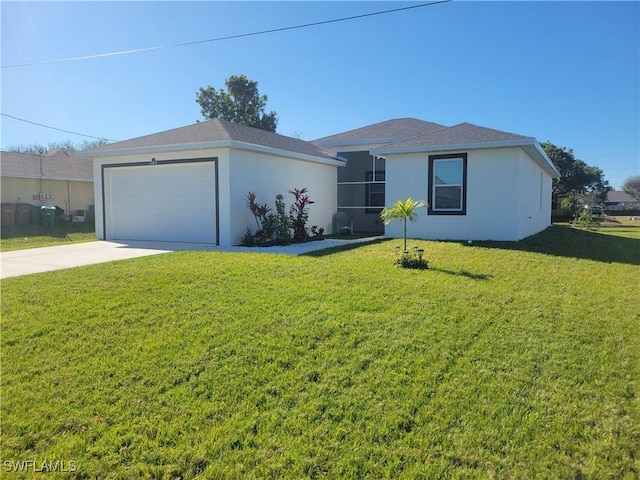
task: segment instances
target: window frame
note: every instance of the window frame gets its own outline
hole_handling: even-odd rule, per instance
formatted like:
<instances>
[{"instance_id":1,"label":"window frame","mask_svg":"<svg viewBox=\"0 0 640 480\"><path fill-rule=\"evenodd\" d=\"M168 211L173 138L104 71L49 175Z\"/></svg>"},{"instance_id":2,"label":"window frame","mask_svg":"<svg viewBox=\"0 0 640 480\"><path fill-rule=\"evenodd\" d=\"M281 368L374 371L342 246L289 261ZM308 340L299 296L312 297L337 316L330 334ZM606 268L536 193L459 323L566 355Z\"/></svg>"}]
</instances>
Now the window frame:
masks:
<instances>
[{"instance_id":1,"label":"window frame","mask_svg":"<svg viewBox=\"0 0 640 480\"><path fill-rule=\"evenodd\" d=\"M467 197L467 153L454 153L452 154L429 155L428 160L428 196L429 200L428 215L466 215ZM435 170L434 165L440 160L446 160L450 161L455 159L462 160L462 185L446 185L449 186L461 186L461 209L437 209L433 206L435 205L434 196L438 187L434 183L434 178Z\"/></svg>"},{"instance_id":2,"label":"window frame","mask_svg":"<svg viewBox=\"0 0 640 480\"><path fill-rule=\"evenodd\" d=\"M381 171L365 171L365 214L380 214L384 208L384 200L386 180L386 176L385 171ZM373 195L383 195L383 199L382 206L371 206L371 185L383 185L383 192L373 192ZM382 176L382 180L377 179Z\"/></svg>"}]
</instances>

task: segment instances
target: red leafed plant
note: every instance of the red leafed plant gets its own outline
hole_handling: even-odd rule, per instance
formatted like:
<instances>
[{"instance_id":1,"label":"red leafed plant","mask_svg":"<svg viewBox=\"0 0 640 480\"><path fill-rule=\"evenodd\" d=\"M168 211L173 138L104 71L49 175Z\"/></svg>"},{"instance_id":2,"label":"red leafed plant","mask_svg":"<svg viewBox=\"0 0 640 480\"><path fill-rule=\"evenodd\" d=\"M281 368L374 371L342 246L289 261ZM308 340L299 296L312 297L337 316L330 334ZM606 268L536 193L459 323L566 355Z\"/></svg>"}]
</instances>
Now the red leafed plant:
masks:
<instances>
[{"instance_id":1,"label":"red leafed plant","mask_svg":"<svg viewBox=\"0 0 640 480\"><path fill-rule=\"evenodd\" d=\"M255 193L249 192L246 197L247 205L249 209L254 216L257 225L257 229L260 230L265 219L267 215L270 211L270 207L266 204L259 204L255 202L257 197Z\"/></svg>"},{"instance_id":2,"label":"red leafed plant","mask_svg":"<svg viewBox=\"0 0 640 480\"><path fill-rule=\"evenodd\" d=\"M308 235L306 228L306 224L308 220L308 206L314 203L307 194L307 188L300 189L296 188L289 191L295 198L295 202L290 208L290 215L291 225L293 229L293 235L294 241L303 242L307 239Z\"/></svg>"}]
</instances>

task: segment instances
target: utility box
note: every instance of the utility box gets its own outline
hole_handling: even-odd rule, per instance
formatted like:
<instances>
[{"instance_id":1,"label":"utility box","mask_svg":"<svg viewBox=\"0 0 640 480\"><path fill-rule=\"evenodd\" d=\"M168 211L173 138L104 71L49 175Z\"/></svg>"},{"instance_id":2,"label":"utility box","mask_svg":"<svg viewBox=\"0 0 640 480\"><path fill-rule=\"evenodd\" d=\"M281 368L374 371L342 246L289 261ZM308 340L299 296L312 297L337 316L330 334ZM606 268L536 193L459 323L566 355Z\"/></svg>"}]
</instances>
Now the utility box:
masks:
<instances>
[{"instance_id":1,"label":"utility box","mask_svg":"<svg viewBox=\"0 0 640 480\"><path fill-rule=\"evenodd\" d=\"M55 221L56 211L56 206L48 206L44 205L46 206L41 206L40 211L43 225L53 227Z\"/></svg>"}]
</instances>

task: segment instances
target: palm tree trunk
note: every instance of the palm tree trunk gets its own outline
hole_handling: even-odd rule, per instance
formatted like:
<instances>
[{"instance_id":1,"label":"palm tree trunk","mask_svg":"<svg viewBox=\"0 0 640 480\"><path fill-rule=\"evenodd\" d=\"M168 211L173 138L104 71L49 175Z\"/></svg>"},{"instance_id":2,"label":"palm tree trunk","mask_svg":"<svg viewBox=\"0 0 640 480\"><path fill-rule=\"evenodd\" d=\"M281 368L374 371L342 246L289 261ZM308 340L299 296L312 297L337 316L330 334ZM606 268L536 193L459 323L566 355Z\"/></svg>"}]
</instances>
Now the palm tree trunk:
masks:
<instances>
[{"instance_id":1,"label":"palm tree trunk","mask_svg":"<svg viewBox=\"0 0 640 480\"><path fill-rule=\"evenodd\" d=\"M404 247L403 252L406 252L407 250L407 245L406 226L406 216L403 220L403 231Z\"/></svg>"}]
</instances>

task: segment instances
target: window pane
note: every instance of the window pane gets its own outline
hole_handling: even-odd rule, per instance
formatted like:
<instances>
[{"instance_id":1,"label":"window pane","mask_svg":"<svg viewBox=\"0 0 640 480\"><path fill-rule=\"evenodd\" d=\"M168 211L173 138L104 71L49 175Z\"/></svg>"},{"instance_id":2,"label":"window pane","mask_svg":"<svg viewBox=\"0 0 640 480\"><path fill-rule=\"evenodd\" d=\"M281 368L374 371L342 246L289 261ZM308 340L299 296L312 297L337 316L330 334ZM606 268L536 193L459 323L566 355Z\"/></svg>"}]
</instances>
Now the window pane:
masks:
<instances>
[{"instance_id":1,"label":"window pane","mask_svg":"<svg viewBox=\"0 0 640 480\"><path fill-rule=\"evenodd\" d=\"M385 185L383 184L370 184L369 186L369 190L370 194L379 194L377 193L384 194L385 192Z\"/></svg>"},{"instance_id":2,"label":"window pane","mask_svg":"<svg viewBox=\"0 0 640 480\"><path fill-rule=\"evenodd\" d=\"M462 178L463 164L462 159L452 159L450 160L436 160L433 165L434 169L434 185L442 185L449 184L462 185Z\"/></svg>"},{"instance_id":3,"label":"window pane","mask_svg":"<svg viewBox=\"0 0 640 480\"><path fill-rule=\"evenodd\" d=\"M372 194L370 197L370 204L367 206L376 207L384 207L385 198L384 193L380 194Z\"/></svg>"},{"instance_id":4,"label":"window pane","mask_svg":"<svg viewBox=\"0 0 640 480\"><path fill-rule=\"evenodd\" d=\"M460 210L462 207L462 187L434 186L434 204L433 208L437 210L442 209L451 209Z\"/></svg>"}]
</instances>

